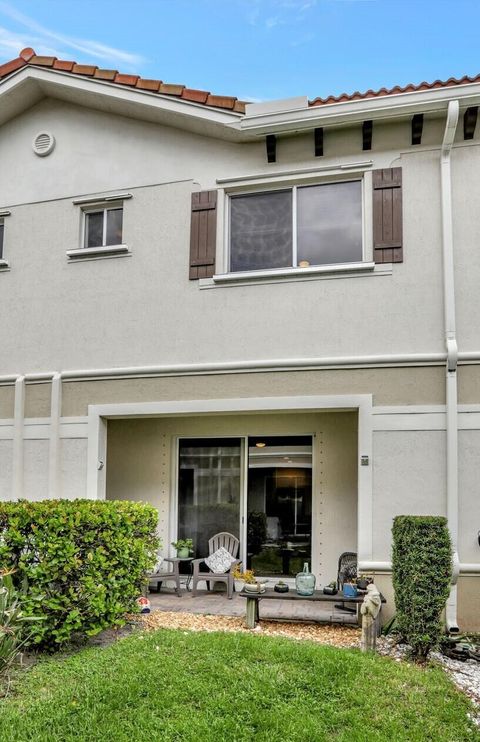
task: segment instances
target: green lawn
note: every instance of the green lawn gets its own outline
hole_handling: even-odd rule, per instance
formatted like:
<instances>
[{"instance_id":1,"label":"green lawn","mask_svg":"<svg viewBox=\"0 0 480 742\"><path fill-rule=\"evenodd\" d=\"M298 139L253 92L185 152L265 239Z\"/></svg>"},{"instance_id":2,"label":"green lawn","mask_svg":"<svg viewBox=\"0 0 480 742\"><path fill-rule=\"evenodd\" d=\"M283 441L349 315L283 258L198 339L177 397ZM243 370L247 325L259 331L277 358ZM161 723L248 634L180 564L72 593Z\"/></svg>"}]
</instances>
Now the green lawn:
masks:
<instances>
[{"instance_id":1,"label":"green lawn","mask_svg":"<svg viewBox=\"0 0 480 742\"><path fill-rule=\"evenodd\" d=\"M68 657L46 659L22 674L9 697L0 702L0 738L2 742L145 742L240 742L246 740L277 742L343 741L348 742L415 742L420 741L451 742L480 739L467 719L468 701L455 690L439 667L424 669L349 650L254 635L191 633L161 630L150 634L136 634L105 648L86 649Z\"/></svg>"}]
</instances>

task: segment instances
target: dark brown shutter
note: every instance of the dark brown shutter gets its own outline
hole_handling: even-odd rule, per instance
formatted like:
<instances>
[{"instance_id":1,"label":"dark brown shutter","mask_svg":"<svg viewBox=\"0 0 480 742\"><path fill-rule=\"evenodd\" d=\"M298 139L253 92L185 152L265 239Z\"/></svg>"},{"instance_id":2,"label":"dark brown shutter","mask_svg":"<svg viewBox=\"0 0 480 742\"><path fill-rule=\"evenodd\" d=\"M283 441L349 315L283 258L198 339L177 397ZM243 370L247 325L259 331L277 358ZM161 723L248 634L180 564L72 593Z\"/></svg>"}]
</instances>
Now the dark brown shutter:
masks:
<instances>
[{"instance_id":1,"label":"dark brown shutter","mask_svg":"<svg viewBox=\"0 0 480 742\"><path fill-rule=\"evenodd\" d=\"M402 167L382 169L373 171L373 236L374 258L375 263L394 263L403 261L402 212Z\"/></svg>"},{"instance_id":2,"label":"dark brown shutter","mask_svg":"<svg viewBox=\"0 0 480 742\"><path fill-rule=\"evenodd\" d=\"M189 276L190 280L211 277L215 274L215 257L216 251L217 191L192 192L191 221L190 257L190 267Z\"/></svg>"}]
</instances>

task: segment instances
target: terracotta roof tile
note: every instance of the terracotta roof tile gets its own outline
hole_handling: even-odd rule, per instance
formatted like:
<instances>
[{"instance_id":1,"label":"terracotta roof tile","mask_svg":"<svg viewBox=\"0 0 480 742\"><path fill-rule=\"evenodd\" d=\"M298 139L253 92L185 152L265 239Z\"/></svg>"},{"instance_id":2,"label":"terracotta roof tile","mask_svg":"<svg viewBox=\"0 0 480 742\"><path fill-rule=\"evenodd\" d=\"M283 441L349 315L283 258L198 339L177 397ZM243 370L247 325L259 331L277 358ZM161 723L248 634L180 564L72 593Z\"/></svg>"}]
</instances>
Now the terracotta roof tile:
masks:
<instances>
[{"instance_id":1,"label":"terracotta roof tile","mask_svg":"<svg viewBox=\"0 0 480 742\"><path fill-rule=\"evenodd\" d=\"M72 61L60 60L57 59L54 63L53 68L56 69L63 71L70 72L72 71L76 63Z\"/></svg>"},{"instance_id":2,"label":"terracotta roof tile","mask_svg":"<svg viewBox=\"0 0 480 742\"><path fill-rule=\"evenodd\" d=\"M72 70L73 74L79 74L85 76L94 76L97 69L97 67L93 65L80 65L75 63Z\"/></svg>"},{"instance_id":3,"label":"terracotta roof tile","mask_svg":"<svg viewBox=\"0 0 480 742\"><path fill-rule=\"evenodd\" d=\"M214 95L210 94L207 99L207 105L215 107L225 108L229 109L233 109L235 104L236 98L234 97Z\"/></svg>"},{"instance_id":4,"label":"terracotta roof tile","mask_svg":"<svg viewBox=\"0 0 480 742\"><path fill-rule=\"evenodd\" d=\"M181 96L183 91L185 87L184 85L173 84L161 83L159 89L159 93L161 94L177 96Z\"/></svg>"},{"instance_id":5,"label":"terracotta roof tile","mask_svg":"<svg viewBox=\"0 0 480 742\"><path fill-rule=\"evenodd\" d=\"M188 101L214 108L230 110L239 113L245 113L246 102L238 100L234 97L211 94L206 91L188 88L183 85L165 83L159 80L144 79L136 75L119 73L115 70L104 70L92 65L77 64L72 61L62 60L47 56L37 56L32 48L28 47L20 52L19 57L0 65L0 80L26 65L31 65L47 67L77 75L93 77L95 79L122 85L131 86L137 89L175 97ZM480 74L474 77L450 78L446 81L436 80L432 83L424 82L417 85L409 84L403 87L397 86L388 89L384 87L377 90L368 90L364 92L343 93L337 96L331 95L324 98L318 97L308 103L311 107L359 100L363 100L404 93L422 91L480 82Z\"/></svg>"},{"instance_id":6,"label":"terracotta roof tile","mask_svg":"<svg viewBox=\"0 0 480 742\"><path fill-rule=\"evenodd\" d=\"M162 84L160 80L149 79L145 79L139 78L136 84L136 88L156 92L158 92L161 84Z\"/></svg>"},{"instance_id":7,"label":"terracotta roof tile","mask_svg":"<svg viewBox=\"0 0 480 742\"><path fill-rule=\"evenodd\" d=\"M134 86L137 82L140 76L127 74L117 73L113 81L118 84Z\"/></svg>"},{"instance_id":8,"label":"terracotta roof tile","mask_svg":"<svg viewBox=\"0 0 480 742\"><path fill-rule=\"evenodd\" d=\"M24 61L28 62L34 55L35 57L35 52L32 47L27 47L22 50L19 55Z\"/></svg>"},{"instance_id":9,"label":"terracotta roof tile","mask_svg":"<svg viewBox=\"0 0 480 742\"><path fill-rule=\"evenodd\" d=\"M184 88L182 94L182 98L191 101L200 103L205 104L209 96L209 92L195 89Z\"/></svg>"},{"instance_id":10,"label":"terracotta roof tile","mask_svg":"<svg viewBox=\"0 0 480 742\"><path fill-rule=\"evenodd\" d=\"M57 58L52 56L43 56L33 55L28 61L29 64L36 65L51 67L53 66Z\"/></svg>"},{"instance_id":11,"label":"terracotta roof tile","mask_svg":"<svg viewBox=\"0 0 480 742\"><path fill-rule=\"evenodd\" d=\"M101 69L97 68L95 71L94 76L95 78L109 81L113 81L118 73L118 71L116 70Z\"/></svg>"},{"instance_id":12,"label":"terracotta roof tile","mask_svg":"<svg viewBox=\"0 0 480 742\"><path fill-rule=\"evenodd\" d=\"M416 85L411 83L404 86L396 86L392 88L387 88L383 87L376 91L370 89L363 93L358 91L350 94L344 93L338 96L329 96L325 98L318 97L309 102L309 106L318 106L357 100L367 99L412 92L417 92L460 85L480 82L480 74L473 77L465 76L461 78L450 78L446 81L436 80L432 83L424 82Z\"/></svg>"},{"instance_id":13,"label":"terracotta roof tile","mask_svg":"<svg viewBox=\"0 0 480 742\"><path fill-rule=\"evenodd\" d=\"M28 64L21 58L16 58L0 66L0 78L4 77L22 67Z\"/></svg>"}]
</instances>

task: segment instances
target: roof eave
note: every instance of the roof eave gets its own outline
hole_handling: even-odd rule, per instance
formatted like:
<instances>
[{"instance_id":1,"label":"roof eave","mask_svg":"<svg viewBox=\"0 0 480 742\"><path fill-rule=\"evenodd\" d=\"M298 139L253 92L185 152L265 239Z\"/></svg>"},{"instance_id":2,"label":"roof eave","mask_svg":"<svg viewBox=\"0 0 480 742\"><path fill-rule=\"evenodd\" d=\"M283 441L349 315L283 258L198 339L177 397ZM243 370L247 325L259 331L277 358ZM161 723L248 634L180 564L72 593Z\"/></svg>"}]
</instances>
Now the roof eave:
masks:
<instances>
[{"instance_id":1,"label":"roof eave","mask_svg":"<svg viewBox=\"0 0 480 742\"><path fill-rule=\"evenodd\" d=\"M238 128L247 135L262 136L269 134L293 133L318 127L329 127L351 125L367 120L388 120L397 118L407 118L419 112L437 114L446 113L450 100L459 99L461 108L480 104L480 83L469 83L464 85L460 85L425 91L417 91L380 96L376 98L363 99L306 107L288 111L266 113L258 115L246 115L238 122L230 124L230 128Z\"/></svg>"},{"instance_id":2,"label":"roof eave","mask_svg":"<svg viewBox=\"0 0 480 742\"><path fill-rule=\"evenodd\" d=\"M111 83L107 81L72 75L66 72L27 65L12 73L0 81L0 99L14 95L17 89L19 95L24 95L25 90L20 90L27 81L34 81L46 97L74 99L77 104L98 108L100 99L108 99L110 105L115 102L119 109L128 106L128 116L146 120L158 119L160 124L164 118L166 125L177 125L181 128L194 129L207 126L203 133L222 138L238 140L240 132L229 126L239 122L244 115L231 110L222 110L182 99ZM24 110L38 101L32 99L31 104L28 96L23 102ZM8 111L1 106L3 115L0 119L0 124L8 120Z\"/></svg>"}]
</instances>

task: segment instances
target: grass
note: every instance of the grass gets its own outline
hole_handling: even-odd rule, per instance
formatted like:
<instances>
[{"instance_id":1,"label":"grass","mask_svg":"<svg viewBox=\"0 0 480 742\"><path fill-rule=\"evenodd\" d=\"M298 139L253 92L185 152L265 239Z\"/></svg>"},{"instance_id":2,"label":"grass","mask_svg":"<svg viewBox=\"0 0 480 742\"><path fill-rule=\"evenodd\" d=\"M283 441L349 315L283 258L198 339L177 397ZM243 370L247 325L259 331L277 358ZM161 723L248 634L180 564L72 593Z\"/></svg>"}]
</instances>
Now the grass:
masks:
<instances>
[{"instance_id":1,"label":"grass","mask_svg":"<svg viewBox=\"0 0 480 742\"><path fill-rule=\"evenodd\" d=\"M149 739L155 742L315 742L319 741L350 742L459 742L479 739L467 717L469 702L457 692L438 667L423 669L376 656L309 643L241 634L212 634L162 630L148 634L135 634L108 647L86 649L67 657L46 659L21 674L10 696L0 702L0 737L3 742L137 742Z\"/></svg>"}]
</instances>

